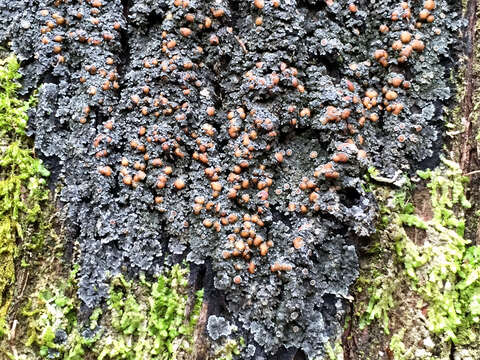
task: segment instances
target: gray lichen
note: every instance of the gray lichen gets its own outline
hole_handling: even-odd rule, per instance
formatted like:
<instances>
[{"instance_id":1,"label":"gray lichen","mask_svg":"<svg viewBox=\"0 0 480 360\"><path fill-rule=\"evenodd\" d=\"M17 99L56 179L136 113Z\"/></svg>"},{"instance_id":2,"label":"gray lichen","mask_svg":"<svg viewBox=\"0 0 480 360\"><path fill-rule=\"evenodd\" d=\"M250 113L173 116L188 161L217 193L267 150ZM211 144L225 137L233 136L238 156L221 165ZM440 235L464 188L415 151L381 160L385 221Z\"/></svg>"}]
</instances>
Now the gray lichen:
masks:
<instances>
[{"instance_id":1,"label":"gray lichen","mask_svg":"<svg viewBox=\"0 0 480 360\"><path fill-rule=\"evenodd\" d=\"M207 329L208 333L210 337L214 340L218 340L221 336L227 336L231 335L232 331L231 326L227 320L222 317L214 316L216 315L212 315L208 318Z\"/></svg>"},{"instance_id":2,"label":"gray lichen","mask_svg":"<svg viewBox=\"0 0 480 360\"><path fill-rule=\"evenodd\" d=\"M451 54L462 22L453 5L441 0L429 12L434 20L419 20L422 3L335 1L298 0L216 1L179 0L93 1L46 0L28 2L0 0L0 18L14 20L1 26L0 39L11 39L11 48L22 58L26 92L40 87L38 105L29 122L37 149L53 172L55 182L62 185L61 196L71 237L80 243L80 299L91 309L105 299L110 275L122 272L155 274L182 257L198 265L206 264L214 270L213 284L226 301L220 315L239 326L249 347L256 346L258 357L287 348L299 348L311 359L324 354L324 343L339 332L348 290L359 271L353 240L373 233L377 209L373 197L362 187L367 168L374 165L382 176L391 177L399 170L408 171L434 158L441 142L442 106L452 93L444 75L452 61ZM409 32L412 38L392 49L404 32Z\"/></svg>"}]
</instances>

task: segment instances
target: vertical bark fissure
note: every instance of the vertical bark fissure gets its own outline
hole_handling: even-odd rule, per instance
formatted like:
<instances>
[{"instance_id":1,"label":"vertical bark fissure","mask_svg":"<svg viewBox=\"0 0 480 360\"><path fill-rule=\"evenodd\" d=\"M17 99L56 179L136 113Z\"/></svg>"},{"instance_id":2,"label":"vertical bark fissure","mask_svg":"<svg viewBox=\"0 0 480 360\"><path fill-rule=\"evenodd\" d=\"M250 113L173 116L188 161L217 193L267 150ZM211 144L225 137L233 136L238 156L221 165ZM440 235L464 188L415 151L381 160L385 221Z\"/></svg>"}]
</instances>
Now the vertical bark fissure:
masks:
<instances>
[{"instance_id":1,"label":"vertical bark fissure","mask_svg":"<svg viewBox=\"0 0 480 360\"><path fill-rule=\"evenodd\" d=\"M465 75L466 92L462 103L465 125L465 130L463 136L463 142L460 163L463 172L467 174L470 170L470 155L472 147L472 121L471 117L473 109L473 96L475 89L474 68L475 34L477 18L477 0L469 0L467 4L468 25L465 37L466 39L466 49L467 63Z\"/></svg>"}]
</instances>

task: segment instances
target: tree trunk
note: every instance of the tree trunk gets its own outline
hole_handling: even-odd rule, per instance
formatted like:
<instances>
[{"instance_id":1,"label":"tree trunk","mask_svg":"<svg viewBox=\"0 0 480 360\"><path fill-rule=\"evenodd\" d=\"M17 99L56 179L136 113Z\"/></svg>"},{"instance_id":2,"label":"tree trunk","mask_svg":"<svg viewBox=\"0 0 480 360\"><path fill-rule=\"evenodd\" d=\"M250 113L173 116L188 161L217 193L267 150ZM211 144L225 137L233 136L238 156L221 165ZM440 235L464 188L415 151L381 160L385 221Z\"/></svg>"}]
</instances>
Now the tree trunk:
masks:
<instances>
[{"instance_id":1,"label":"tree trunk","mask_svg":"<svg viewBox=\"0 0 480 360\"><path fill-rule=\"evenodd\" d=\"M20 60L21 98L36 97L29 112L28 134L34 138L34 151L50 172L49 186L56 219L42 249L30 250L28 236L15 239L18 255L7 255L16 265L16 285L3 290L7 310L3 353L14 358L76 358L289 359L367 359L476 358L477 312L476 246L478 237L478 92L477 2L473 0L464 5L448 0L403 2L308 0L84 0L14 1L0 0L0 38ZM9 143L16 139L11 130L5 137ZM31 232L40 231L38 225L29 225ZM471 178L468 187L462 175ZM29 269L20 265L31 260Z\"/></svg>"}]
</instances>

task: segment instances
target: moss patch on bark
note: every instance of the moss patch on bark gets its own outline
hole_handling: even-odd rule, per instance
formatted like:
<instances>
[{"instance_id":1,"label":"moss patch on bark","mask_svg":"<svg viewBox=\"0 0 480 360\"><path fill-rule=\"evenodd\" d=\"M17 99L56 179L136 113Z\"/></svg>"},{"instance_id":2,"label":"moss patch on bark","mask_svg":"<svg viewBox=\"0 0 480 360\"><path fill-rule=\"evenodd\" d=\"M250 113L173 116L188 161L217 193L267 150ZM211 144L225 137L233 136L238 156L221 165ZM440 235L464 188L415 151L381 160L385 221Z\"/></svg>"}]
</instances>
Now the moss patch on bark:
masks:
<instances>
[{"instance_id":1,"label":"moss patch on bark","mask_svg":"<svg viewBox=\"0 0 480 360\"><path fill-rule=\"evenodd\" d=\"M41 161L35 157L32 141L26 136L27 116L27 111L34 100L25 101L17 96L17 90L21 87L17 81L20 77L18 71L19 65L14 55L0 61L0 339L8 333L7 319L6 319L15 290L16 273L15 264L19 263L21 267L28 267L31 253L41 248L50 227L46 206L49 194L45 178L49 176L49 172L44 168Z\"/></svg>"},{"instance_id":2,"label":"moss patch on bark","mask_svg":"<svg viewBox=\"0 0 480 360\"><path fill-rule=\"evenodd\" d=\"M479 305L480 283L478 276L480 269L480 248L465 238L465 212L471 206L465 195L465 186L469 179L463 176L457 163L444 159L440 168L417 173L421 177L414 186L408 181L400 191L376 186L374 192L383 205L380 209L382 216L376 240L368 246L362 267L362 272L355 289L357 300L353 327L347 335L360 342L360 358L429 359L447 359L460 348L474 348L479 338Z\"/></svg>"}]
</instances>

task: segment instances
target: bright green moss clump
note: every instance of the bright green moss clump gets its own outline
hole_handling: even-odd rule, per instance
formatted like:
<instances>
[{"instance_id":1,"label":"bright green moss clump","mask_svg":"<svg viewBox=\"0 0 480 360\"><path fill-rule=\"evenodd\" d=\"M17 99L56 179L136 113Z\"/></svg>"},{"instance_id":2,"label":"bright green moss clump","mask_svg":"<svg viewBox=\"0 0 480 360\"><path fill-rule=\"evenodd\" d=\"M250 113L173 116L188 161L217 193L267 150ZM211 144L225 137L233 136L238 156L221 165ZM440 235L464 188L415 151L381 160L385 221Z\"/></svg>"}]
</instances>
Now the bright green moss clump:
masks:
<instances>
[{"instance_id":1,"label":"bright green moss clump","mask_svg":"<svg viewBox=\"0 0 480 360\"><path fill-rule=\"evenodd\" d=\"M428 323L430 331L439 334L444 334L455 343L468 343L476 338L476 326L480 320L480 282L478 278L480 267L480 248L476 246L467 247L469 241L463 237L465 226L464 209L469 208L470 204L464 194L464 184L469 180L462 176L459 166L453 162L443 159L443 167L434 171L418 172L422 178L429 180L428 186L430 190L433 219L426 220L413 213L410 204L403 199L397 202L397 206L405 212L398 219L398 224L425 229L427 236L423 245L417 245L410 240L401 227L395 235L397 254L404 264L406 273L415 289L428 304ZM405 222L405 214L413 221Z\"/></svg>"},{"instance_id":2,"label":"bright green moss clump","mask_svg":"<svg viewBox=\"0 0 480 360\"><path fill-rule=\"evenodd\" d=\"M214 359L219 360L233 360L236 356L240 355L241 351L244 347L245 343L244 339L241 337L238 339L227 338L224 342L221 347L218 347L215 351Z\"/></svg>"},{"instance_id":3,"label":"bright green moss clump","mask_svg":"<svg viewBox=\"0 0 480 360\"><path fill-rule=\"evenodd\" d=\"M338 340L334 343L333 347L330 343L327 343L326 348L326 354L325 360L343 360L344 358L343 353L343 349L340 340Z\"/></svg>"},{"instance_id":4,"label":"bright green moss clump","mask_svg":"<svg viewBox=\"0 0 480 360\"><path fill-rule=\"evenodd\" d=\"M41 161L35 158L31 140L26 135L27 111L32 102L19 99L16 93L20 86L16 81L21 76L18 72L19 64L13 55L4 60L0 61L0 339L7 333L6 315L14 293L15 275L15 259L22 253L21 249L30 250L37 249L42 245L46 231L49 225L42 211L42 203L49 198L45 178L50 174L43 166ZM25 256L23 260L29 258Z\"/></svg>"},{"instance_id":5,"label":"bright green moss clump","mask_svg":"<svg viewBox=\"0 0 480 360\"><path fill-rule=\"evenodd\" d=\"M192 353L193 349L193 334L203 298L203 291L196 292L195 303L189 302L187 277L188 269L175 265L168 274L159 276L156 282L150 283L144 281L139 292L133 291L131 282L127 282L121 277L116 278L112 283L108 304L111 311L111 324L116 333L109 335L101 340L104 345L97 359L142 359L153 358L161 360L165 360L181 358L180 354Z\"/></svg>"},{"instance_id":6,"label":"bright green moss clump","mask_svg":"<svg viewBox=\"0 0 480 360\"><path fill-rule=\"evenodd\" d=\"M397 283L391 274L381 274L374 270L374 272L370 278L361 278L357 281L357 285L364 285L368 286L367 291L369 295L369 300L360 318L359 325L360 329L366 328L364 326L370 325L372 321L378 319L382 322L383 328L386 334L390 334L389 327L389 311L394 305L393 294L397 287Z\"/></svg>"},{"instance_id":7,"label":"bright green moss clump","mask_svg":"<svg viewBox=\"0 0 480 360\"><path fill-rule=\"evenodd\" d=\"M402 341L403 338L405 333L405 329L401 329L399 332L392 335L389 346L391 350L394 355L395 360L403 360L408 358L406 356L407 350L405 346Z\"/></svg>"}]
</instances>

